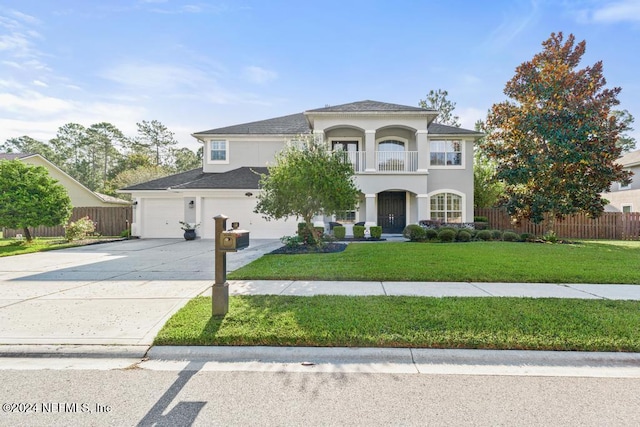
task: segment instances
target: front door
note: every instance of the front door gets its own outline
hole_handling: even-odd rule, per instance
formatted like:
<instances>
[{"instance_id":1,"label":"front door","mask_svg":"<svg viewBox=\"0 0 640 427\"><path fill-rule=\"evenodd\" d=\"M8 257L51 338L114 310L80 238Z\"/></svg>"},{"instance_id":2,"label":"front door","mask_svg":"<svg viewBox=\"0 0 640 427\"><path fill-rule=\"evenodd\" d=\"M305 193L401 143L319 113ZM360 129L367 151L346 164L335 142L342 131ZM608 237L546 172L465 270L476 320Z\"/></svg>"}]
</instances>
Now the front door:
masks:
<instances>
[{"instance_id":1,"label":"front door","mask_svg":"<svg viewBox=\"0 0 640 427\"><path fill-rule=\"evenodd\" d=\"M392 234L402 233L406 224L406 192L383 192L378 194L378 225L382 227L382 232L385 233L394 233Z\"/></svg>"}]
</instances>

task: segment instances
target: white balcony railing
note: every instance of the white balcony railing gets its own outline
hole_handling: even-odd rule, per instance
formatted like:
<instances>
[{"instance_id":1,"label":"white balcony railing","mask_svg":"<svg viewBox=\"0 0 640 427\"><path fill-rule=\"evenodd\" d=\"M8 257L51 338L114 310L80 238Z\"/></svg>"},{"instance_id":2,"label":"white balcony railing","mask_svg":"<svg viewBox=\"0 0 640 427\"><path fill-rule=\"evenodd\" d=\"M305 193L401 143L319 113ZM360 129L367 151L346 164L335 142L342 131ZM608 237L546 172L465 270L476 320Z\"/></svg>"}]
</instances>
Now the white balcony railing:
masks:
<instances>
[{"instance_id":1,"label":"white balcony railing","mask_svg":"<svg viewBox=\"0 0 640 427\"><path fill-rule=\"evenodd\" d=\"M375 170L378 172L416 172L418 168L418 151L377 151L375 154ZM362 172L366 172L366 152L362 151L352 152L342 151L341 154L345 156L345 160L352 164L356 173Z\"/></svg>"},{"instance_id":2,"label":"white balcony railing","mask_svg":"<svg viewBox=\"0 0 640 427\"><path fill-rule=\"evenodd\" d=\"M376 170L380 172L413 172L417 171L418 165L418 151L376 151Z\"/></svg>"}]
</instances>

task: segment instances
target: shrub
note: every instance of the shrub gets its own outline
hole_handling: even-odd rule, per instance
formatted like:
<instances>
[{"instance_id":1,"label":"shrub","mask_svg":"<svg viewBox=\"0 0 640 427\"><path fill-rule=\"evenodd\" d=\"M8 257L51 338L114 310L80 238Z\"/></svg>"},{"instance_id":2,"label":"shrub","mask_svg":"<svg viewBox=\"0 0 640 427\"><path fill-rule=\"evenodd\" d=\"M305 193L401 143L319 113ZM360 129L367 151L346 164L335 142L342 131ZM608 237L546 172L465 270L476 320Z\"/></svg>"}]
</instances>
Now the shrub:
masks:
<instances>
[{"instance_id":1,"label":"shrub","mask_svg":"<svg viewBox=\"0 0 640 427\"><path fill-rule=\"evenodd\" d=\"M545 242L550 243L557 243L559 239L558 238L557 234L553 231L549 231L549 232L545 234L542 238Z\"/></svg>"},{"instance_id":2,"label":"shrub","mask_svg":"<svg viewBox=\"0 0 640 427\"><path fill-rule=\"evenodd\" d=\"M420 241L424 240L426 236L426 232L424 228L419 225L415 224L407 225L403 231L403 236L411 241ZM436 230L430 230L435 231Z\"/></svg>"},{"instance_id":3,"label":"shrub","mask_svg":"<svg viewBox=\"0 0 640 427\"><path fill-rule=\"evenodd\" d=\"M304 243L304 242L303 238L299 235L294 235L296 236L283 236L280 240L286 247L290 248L294 248Z\"/></svg>"},{"instance_id":4,"label":"shrub","mask_svg":"<svg viewBox=\"0 0 640 427\"><path fill-rule=\"evenodd\" d=\"M125 229L120 233L120 237L124 238L128 238L132 236L130 236L130 231L129 229Z\"/></svg>"},{"instance_id":5,"label":"shrub","mask_svg":"<svg viewBox=\"0 0 640 427\"><path fill-rule=\"evenodd\" d=\"M77 220L74 222L70 222L65 228L65 237L67 241L79 240L87 236L87 234L95 232L95 225L88 216Z\"/></svg>"},{"instance_id":6,"label":"shrub","mask_svg":"<svg viewBox=\"0 0 640 427\"><path fill-rule=\"evenodd\" d=\"M343 226L335 226L333 229L333 231L335 238L340 240L345 238L346 234L346 228Z\"/></svg>"},{"instance_id":7,"label":"shrub","mask_svg":"<svg viewBox=\"0 0 640 427\"><path fill-rule=\"evenodd\" d=\"M492 239L492 234L490 230L479 230L476 236L477 240L488 241Z\"/></svg>"},{"instance_id":8,"label":"shrub","mask_svg":"<svg viewBox=\"0 0 640 427\"><path fill-rule=\"evenodd\" d=\"M370 233L372 238L379 239L381 238L382 232L382 227L380 226L371 226L370 229Z\"/></svg>"},{"instance_id":9,"label":"shrub","mask_svg":"<svg viewBox=\"0 0 640 427\"><path fill-rule=\"evenodd\" d=\"M474 216L474 222L480 222L487 223L488 221L488 217L484 216Z\"/></svg>"},{"instance_id":10,"label":"shrub","mask_svg":"<svg viewBox=\"0 0 640 427\"><path fill-rule=\"evenodd\" d=\"M509 231L505 231L507 232L504 232L502 237L504 241L513 242L520 241L520 236L514 232Z\"/></svg>"},{"instance_id":11,"label":"shrub","mask_svg":"<svg viewBox=\"0 0 640 427\"><path fill-rule=\"evenodd\" d=\"M364 238L365 232L365 226L362 226L354 225L353 230L354 238L359 239L360 239Z\"/></svg>"},{"instance_id":12,"label":"shrub","mask_svg":"<svg viewBox=\"0 0 640 427\"><path fill-rule=\"evenodd\" d=\"M491 230L491 236L493 240L502 240L503 233L499 230Z\"/></svg>"},{"instance_id":13,"label":"shrub","mask_svg":"<svg viewBox=\"0 0 640 427\"><path fill-rule=\"evenodd\" d=\"M425 232L425 239L427 240L431 240L436 239L438 235L438 231L434 229L426 229Z\"/></svg>"},{"instance_id":14,"label":"shrub","mask_svg":"<svg viewBox=\"0 0 640 427\"><path fill-rule=\"evenodd\" d=\"M520 236L521 241L530 242L534 240L535 240L535 236L532 235L528 233L522 233Z\"/></svg>"},{"instance_id":15,"label":"shrub","mask_svg":"<svg viewBox=\"0 0 640 427\"><path fill-rule=\"evenodd\" d=\"M442 228L438 233L438 239L442 242L452 242L454 241L456 237L456 233L454 230L446 228Z\"/></svg>"},{"instance_id":16,"label":"shrub","mask_svg":"<svg viewBox=\"0 0 640 427\"><path fill-rule=\"evenodd\" d=\"M468 242L471 240L471 236L472 237L470 232L466 230L461 230L458 232L457 239L458 241L463 242Z\"/></svg>"}]
</instances>

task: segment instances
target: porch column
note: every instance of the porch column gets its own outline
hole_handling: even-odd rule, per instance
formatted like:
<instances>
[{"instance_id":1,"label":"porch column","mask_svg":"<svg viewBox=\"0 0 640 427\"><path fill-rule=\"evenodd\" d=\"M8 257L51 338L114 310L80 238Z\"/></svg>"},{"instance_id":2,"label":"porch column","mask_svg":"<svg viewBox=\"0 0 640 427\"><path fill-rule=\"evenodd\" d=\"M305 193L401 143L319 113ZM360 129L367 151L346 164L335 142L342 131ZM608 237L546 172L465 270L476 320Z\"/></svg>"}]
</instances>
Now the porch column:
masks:
<instances>
[{"instance_id":1,"label":"porch column","mask_svg":"<svg viewBox=\"0 0 640 427\"><path fill-rule=\"evenodd\" d=\"M375 172L377 168L375 162L375 153L376 149L375 142L375 138L376 130L365 130L365 134L366 166L365 172Z\"/></svg>"},{"instance_id":2,"label":"porch column","mask_svg":"<svg viewBox=\"0 0 640 427\"><path fill-rule=\"evenodd\" d=\"M203 211L202 200L202 196L196 196L195 199L195 224L202 224L202 215ZM200 231L196 230L196 233L200 236L198 237L202 237L201 233L204 231Z\"/></svg>"},{"instance_id":3,"label":"porch column","mask_svg":"<svg viewBox=\"0 0 640 427\"><path fill-rule=\"evenodd\" d=\"M416 143L418 155L418 165L417 172L421 172L425 173L428 172L429 160L430 152L428 140L428 132L426 129L416 131Z\"/></svg>"},{"instance_id":4,"label":"porch column","mask_svg":"<svg viewBox=\"0 0 640 427\"><path fill-rule=\"evenodd\" d=\"M314 136L322 142L326 141L325 140L325 135L323 130L315 130L314 128L313 132Z\"/></svg>"},{"instance_id":5,"label":"porch column","mask_svg":"<svg viewBox=\"0 0 640 427\"><path fill-rule=\"evenodd\" d=\"M417 216L416 224L421 220L429 220L429 196L426 194L416 194L417 206Z\"/></svg>"},{"instance_id":6,"label":"porch column","mask_svg":"<svg viewBox=\"0 0 640 427\"><path fill-rule=\"evenodd\" d=\"M366 217L365 220L365 227L377 226L377 194L365 194Z\"/></svg>"}]
</instances>

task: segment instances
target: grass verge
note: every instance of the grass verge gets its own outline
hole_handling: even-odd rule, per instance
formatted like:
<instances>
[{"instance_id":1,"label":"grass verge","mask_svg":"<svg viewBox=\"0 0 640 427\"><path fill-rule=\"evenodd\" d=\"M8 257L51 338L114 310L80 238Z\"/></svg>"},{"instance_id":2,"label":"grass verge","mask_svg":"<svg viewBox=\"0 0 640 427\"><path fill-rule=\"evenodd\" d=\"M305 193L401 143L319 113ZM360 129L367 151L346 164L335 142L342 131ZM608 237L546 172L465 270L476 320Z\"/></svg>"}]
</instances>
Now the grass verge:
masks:
<instances>
[{"instance_id":1,"label":"grass verge","mask_svg":"<svg viewBox=\"0 0 640 427\"><path fill-rule=\"evenodd\" d=\"M449 281L555 283L603 283L640 284L640 241L585 241L578 244L548 244L493 242L476 242L451 244L398 242L386 243L350 244L344 252L327 254L273 255L265 256L229 274L228 279L257 279L367 281Z\"/></svg>"},{"instance_id":2,"label":"grass verge","mask_svg":"<svg viewBox=\"0 0 640 427\"><path fill-rule=\"evenodd\" d=\"M104 238L93 238L80 241L68 242L66 240L59 238L37 238L29 242L22 240L8 239L4 240L0 240L0 257L10 256L38 252L75 247L99 242Z\"/></svg>"},{"instance_id":3,"label":"grass verge","mask_svg":"<svg viewBox=\"0 0 640 427\"><path fill-rule=\"evenodd\" d=\"M495 298L436 298L375 296L363 297L329 296L300 297L288 296L236 296L230 298L230 311L223 319L211 317L211 297L198 297L191 301L168 321L155 339L154 345L226 345L380 347L504 349L594 351L640 351L640 301L605 301L561 299Z\"/></svg>"}]
</instances>

